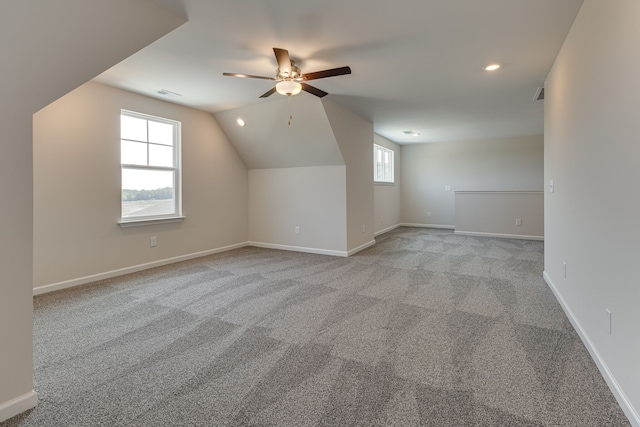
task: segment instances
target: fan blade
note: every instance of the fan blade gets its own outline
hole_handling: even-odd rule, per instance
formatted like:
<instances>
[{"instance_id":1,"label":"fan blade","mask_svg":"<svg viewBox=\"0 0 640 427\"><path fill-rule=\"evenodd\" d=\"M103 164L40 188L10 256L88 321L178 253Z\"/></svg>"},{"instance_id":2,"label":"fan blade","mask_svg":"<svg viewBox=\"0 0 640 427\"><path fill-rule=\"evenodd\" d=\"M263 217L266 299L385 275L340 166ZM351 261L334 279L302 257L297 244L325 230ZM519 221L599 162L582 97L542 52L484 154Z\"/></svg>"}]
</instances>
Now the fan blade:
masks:
<instances>
[{"instance_id":1,"label":"fan blade","mask_svg":"<svg viewBox=\"0 0 640 427\"><path fill-rule=\"evenodd\" d=\"M278 48L273 48L273 50L277 60L280 72L284 76L291 76L291 62L289 54L287 50Z\"/></svg>"},{"instance_id":2,"label":"fan blade","mask_svg":"<svg viewBox=\"0 0 640 427\"><path fill-rule=\"evenodd\" d=\"M276 88L274 87L259 97L260 98L264 98L268 97L274 93L276 92Z\"/></svg>"},{"instance_id":3,"label":"fan blade","mask_svg":"<svg viewBox=\"0 0 640 427\"><path fill-rule=\"evenodd\" d=\"M314 95L318 97L323 97L327 95L328 95L328 93L305 83L301 83L302 89L303 90Z\"/></svg>"},{"instance_id":4,"label":"fan blade","mask_svg":"<svg viewBox=\"0 0 640 427\"><path fill-rule=\"evenodd\" d=\"M271 77L258 76L245 74L237 73L223 73L224 76L228 76L244 78L262 79L269 80L275 80L275 78Z\"/></svg>"},{"instance_id":5,"label":"fan blade","mask_svg":"<svg viewBox=\"0 0 640 427\"><path fill-rule=\"evenodd\" d=\"M304 74L300 77L305 81L342 75L351 74L351 70L349 66L344 66L346 67L342 67L320 71L311 73Z\"/></svg>"}]
</instances>

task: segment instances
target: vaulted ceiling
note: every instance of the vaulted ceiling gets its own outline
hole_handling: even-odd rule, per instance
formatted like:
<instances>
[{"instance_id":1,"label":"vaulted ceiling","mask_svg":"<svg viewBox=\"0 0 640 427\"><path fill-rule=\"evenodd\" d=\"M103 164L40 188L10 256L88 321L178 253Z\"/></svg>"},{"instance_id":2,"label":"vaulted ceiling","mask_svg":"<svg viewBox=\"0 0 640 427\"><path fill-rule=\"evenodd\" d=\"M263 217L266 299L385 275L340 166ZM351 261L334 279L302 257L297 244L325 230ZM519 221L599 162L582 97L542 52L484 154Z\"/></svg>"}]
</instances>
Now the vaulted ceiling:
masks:
<instances>
[{"instance_id":1,"label":"vaulted ceiling","mask_svg":"<svg viewBox=\"0 0 640 427\"><path fill-rule=\"evenodd\" d=\"M326 0L322 1L288 0L153 0L177 13L185 15L189 22L97 77L97 81L146 95L215 113L261 103L267 106L278 93L265 100L257 98L273 86L273 81L224 77L223 71L274 77L277 66L272 47L287 49L303 73L349 65L353 74L313 81L314 86L330 93L329 98L374 123L374 131L397 143L440 142L541 134L543 130L543 101L533 101L537 88L541 87L583 0L397 0L392 2L379 0ZM502 64L498 71L488 72L483 68L490 63ZM305 91L295 97L314 97ZM420 134L416 137L404 134L409 130ZM175 93L162 95L161 90Z\"/></svg>"}]
</instances>

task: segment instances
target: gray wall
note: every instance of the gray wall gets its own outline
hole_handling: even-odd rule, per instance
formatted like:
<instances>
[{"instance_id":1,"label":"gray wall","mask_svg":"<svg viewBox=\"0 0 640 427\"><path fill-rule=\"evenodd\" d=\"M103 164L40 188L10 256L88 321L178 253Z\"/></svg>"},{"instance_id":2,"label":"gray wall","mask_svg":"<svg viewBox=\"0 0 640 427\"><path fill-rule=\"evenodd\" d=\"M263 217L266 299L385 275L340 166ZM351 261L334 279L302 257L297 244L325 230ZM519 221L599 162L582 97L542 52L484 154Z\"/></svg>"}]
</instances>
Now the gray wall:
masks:
<instances>
[{"instance_id":1,"label":"gray wall","mask_svg":"<svg viewBox=\"0 0 640 427\"><path fill-rule=\"evenodd\" d=\"M394 168L395 182L393 185L387 184L374 184L374 211L375 233L381 233L392 228L399 226L401 222L401 188L402 184L401 173L401 153L403 147L375 133L374 138L375 144L385 147L394 151Z\"/></svg>"},{"instance_id":2,"label":"gray wall","mask_svg":"<svg viewBox=\"0 0 640 427\"><path fill-rule=\"evenodd\" d=\"M346 199L346 177L345 166L315 166L311 167L259 169L249 171L249 241L254 245L265 247L284 248L302 251L323 252L328 254L345 255L347 250ZM295 233L295 227L299 227L299 234Z\"/></svg>"},{"instance_id":3,"label":"gray wall","mask_svg":"<svg viewBox=\"0 0 640 427\"><path fill-rule=\"evenodd\" d=\"M372 158L373 124L332 101L304 94L289 100L279 96L273 100L219 113L215 117L247 164L249 171L249 241L254 245L345 256L349 253L373 243L373 207ZM238 116L247 120L247 127L238 127L235 121ZM294 117L288 125L289 112ZM295 234L295 227L299 227L299 234Z\"/></svg>"},{"instance_id":4,"label":"gray wall","mask_svg":"<svg viewBox=\"0 0 640 427\"><path fill-rule=\"evenodd\" d=\"M337 103L325 98L322 102L335 137L346 166L347 245L347 251L353 253L367 245L375 244L374 235L373 212L374 203L373 190L373 153L372 148L373 134L373 124Z\"/></svg>"},{"instance_id":5,"label":"gray wall","mask_svg":"<svg viewBox=\"0 0 640 427\"><path fill-rule=\"evenodd\" d=\"M628 415L639 425L640 397L640 284L637 264L640 253L640 229L638 225L640 206L640 145L639 94L640 57L638 53L640 2L633 0L599 1L585 1L545 83L545 181L554 180L554 193L545 192L545 277L564 306ZM612 312L612 328L609 334L606 308ZM567 266L564 278L563 261Z\"/></svg>"},{"instance_id":6,"label":"gray wall","mask_svg":"<svg viewBox=\"0 0 640 427\"><path fill-rule=\"evenodd\" d=\"M401 215L403 224L432 225L453 228L455 224L455 201L454 190L543 190L543 138L541 134L514 138L410 145L403 145L401 178L402 182ZM445 186L450 186L450 190L446 190Z\"/></svg>"},{"instance_id":7,"label":"gray wall","mask_svg":"<svg viewBox=\"0 0 640 427\"><path fill-rule=\"evenodd\" d=\"M247 169L211 114L154 99L96 83L87 83L46 107L34 115L34 287L70 281L75 284L78 278L97 275L158 261L195 254L247 242ZM121 108L175 120L182 122L182 201L185 220L180 223L149 225L122 229L117 223L120 217L120 161L119 126ZM158 247L151 248L149 242L151 236L157 237Z\"/></svg>"},{"instance_id":8,"label":"gray wall","mask_svg":"<svg viewBox=\"0 0 640 427\"><path fill-rule=\"evenodd\" d=\"M0 299L0 342L2 346L0 362L0 421L32 406L35 401L32 376L32 264L33 260L32 115L44 106L182 24L184 20L171 15L156 5L145 0L133 2L122 0L110 1L108 9L103 1L93 0L35 0L27 2L0 2L0 50L2 54L2 65L0 69L0 85L3 95L0 99L0 193L2 200L0 210L0 287L2 295ZM128 22L137 22L134 27Z\"/></svg>"},{"instance_id":9,"label":"gray wall","mask_svg":"<svg viewBox=\"0 0 640 427\"><path fill-rule=\"evenodd\" d=\"M542 240L544 235L544 227L543 220L544 216L543 191L455 191L455 234L486 235L511 238Z\"/></svg>"}]
</instances>

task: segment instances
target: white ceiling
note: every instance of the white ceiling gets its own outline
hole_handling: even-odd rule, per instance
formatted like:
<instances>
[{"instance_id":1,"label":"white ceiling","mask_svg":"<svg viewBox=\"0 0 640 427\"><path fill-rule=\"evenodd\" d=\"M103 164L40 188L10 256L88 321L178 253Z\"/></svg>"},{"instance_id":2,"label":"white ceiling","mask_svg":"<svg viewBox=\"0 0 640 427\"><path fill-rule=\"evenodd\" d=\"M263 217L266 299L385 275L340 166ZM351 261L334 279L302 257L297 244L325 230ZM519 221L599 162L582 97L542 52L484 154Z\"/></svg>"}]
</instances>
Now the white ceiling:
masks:
<instances>
[{"instance_id":1,"label":"white ceiling","mask_svg":"<svg viewBox=\"0 0 640 427\"><path fill-rule=\"evenodd\" d=\"M329 97L372 122L376 133L398 143L439 142L543 134L543 101L533 101L536 89L542 85L583 0L308 0L154 0L178 13L187 15L189 22L96 78L103 83L211 112L219 112L269 100L257 98L272 87L272 81L224 77L223 71L274 77L277 66L272 47L286 48L305 73L348 65L353 71L351 75L315 80L311 84L330 93ZM493 61L502 64L501 70L489 73L482 68ZM178 93L183 96L162 96L156 92L162 89ZM404 130L419 132L419 137L406 136ZM304 92L297 97L314 96Z\"/></svg>"},{"instance_id":2,"label":"white ceiling","mask_svg":"<svg viewBox=\"0 0 640 427\"><path fill-rule=\"evenodd\" d=\"M341 165L345 164L334 133L326 113L323 101L313 96L297 97L289 103L285 97L272 95L273 99L262 103L216 113L215 118L243 160L248 169L288 168L292 167ZM239 116L246 120L247 127L239 127L235 119Z\"/></svg>"}]
</instances>

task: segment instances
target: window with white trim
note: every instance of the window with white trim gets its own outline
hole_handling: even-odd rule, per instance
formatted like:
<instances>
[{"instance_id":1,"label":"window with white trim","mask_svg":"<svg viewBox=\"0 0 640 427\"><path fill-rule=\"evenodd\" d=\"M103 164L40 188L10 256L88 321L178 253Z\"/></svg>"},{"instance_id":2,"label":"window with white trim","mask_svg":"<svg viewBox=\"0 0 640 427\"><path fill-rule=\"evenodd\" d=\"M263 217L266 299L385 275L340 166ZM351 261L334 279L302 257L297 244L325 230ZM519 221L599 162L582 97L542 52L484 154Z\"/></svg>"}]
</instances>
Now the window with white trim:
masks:
<instances>
[{"instance_id":1,"label":"window with white trim","mask_svg":"<svg viewBox=\"0 0 640 427\"><path fill-rule=\"evenodd\" d=\"M394 183L394 151L378 145L374 143L374 182L385 183Z\"/></svg>"},{"instance_id":2,"label":"window with white trim","mask_svg":"<svg viewBox=\"0 0 640 427\"><path fill-rule=\"evenodd\" d=\"M121 223L128 223L177 218L182 217L181 206L181 122L124 110L121 111Z\"/></svg>"}]
</instances>

